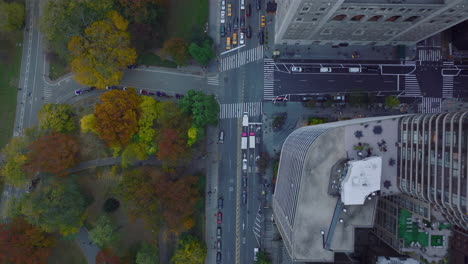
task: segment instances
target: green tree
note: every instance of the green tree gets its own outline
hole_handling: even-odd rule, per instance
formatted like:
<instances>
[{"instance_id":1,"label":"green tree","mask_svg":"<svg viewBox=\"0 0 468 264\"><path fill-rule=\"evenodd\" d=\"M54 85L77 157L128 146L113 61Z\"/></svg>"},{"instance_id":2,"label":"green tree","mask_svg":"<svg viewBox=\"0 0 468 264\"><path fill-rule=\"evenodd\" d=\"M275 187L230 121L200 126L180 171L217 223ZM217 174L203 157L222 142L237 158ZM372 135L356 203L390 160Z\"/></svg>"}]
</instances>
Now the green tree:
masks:
<instances>
[{"instance_id":1,"label":"green tree","mask_svg":"<svg viewBox=\"0 0 468 264\"><path fill-rule=\"evenodd\" d=\"M138 121L138 141L143 143L145 146L145 152L149 155L154 154L156 151L155 141L156 131L154 127L155 123L155 120L158 116L157 108L157 104L156 100L152 97L144 96L141 103L139 107L140 111L140 117Z\"/></svg>"},{"instance_id":2,"label":"green tree","mask_svg":"<svg viewBox=\"0 0 468 264\"><path fill-rule=\"evenodd\" d=\"M28 182L28 177L26 171L23 169L27 162L27 145L28 143L26 137L15 137L10 140L10 142L2 149L2 153L5 157L6 162L1 167L0 173L3 178L5 183L10 184L16 187L21 187L25 186Z\"/></svg>"},{"instance_id":3,"label":"green tree","mask_svg":"<svg viewBox=\"0 0 468 264\"><path fill-rule=\"evenodd\" d=\"M148 155L145 148L146 146L140 142L133 142L126 146L121 156L121 164L123 168L127 168L129 164L136 161L137 160L144 160L148 158Z\"/></svg>"},{"instance_id":4,"label":"green tree","mask_svg":"<svg viewBox=\"0 0 468 264\"><path fill-rule=\"evenodd\" d=\"M199 240L195 237L188 235L186 235L179 238L178 246L171 260L174 264L188 264L186 263L195 264L201 264L205 262L207 251L206 246L204 242Z\"/></svg>"},{"instance_id":5,"label":"green tree","mask_svg":"<svg viewBox=\"0 0 468 264\"><path fill-rule=\"evenodd\" d=\"M189 50L189 54L199 63L204 66L208 65L211 60L216 57L214 52L210 44L210 41L206 40L205 40L202 46L200 46L193 42L190 45L188 49Z\"/></svg>"},{"instance_id":6,"label":"green tree","mask_svg":"<svg viewBox=\"0 0 468 264\"><path fill-rule=\"evenodd\" d=\"M257 254L257 261L256 259L255 264L271 264L271 260L265 251L259 251Z\"/></svg>"},{"instance_id":7,"label":"green tree","mask_svg":"<svg viewBox=\"0 0 468 264\"><path fill-rule=\"evenodd\" d=\"M172 38L174 39L170 39L165 42L162 50L164 54L170 55L173 59L178 65L186 65L189 59L188 45L187 44L183 39L177 38Z\"/></svg>"},{"instance_id":8,"label":"green tree","mask_svg":"<svg viewBox=\"0 0 468 264\"><path fill-rule=\"evenodd\" d=\"M385 106L390 109L394 109L398 107L399 107L400 103L399 99L395 96L387 96L385 99Z\"/></svg>"},{"instance_id":9,"label":"green tree","mask_svg":"<svg viewBox=\"0 0 468 264\"><path fill-rule=\"evenodd\" d=\"M198 138L200 138L203 133L205 126L209 124L212 125L216 125L218 121L219 113L219 105L214 96L212 95L208 95L201 91L189 90L186 96L181 100L179 104L181 108L186 114L190 114L192 117L194 125L198 131Z\"/></svg>"},{"instance_id":10,"label":"green tree","mask_svg":"<svg viewBox=\"0 0 468 264\"><path fill-rule=\"evenodd\" d=\"M105 248L111 245L119 239L118 226L106 215L101 215L98 219L93 229L90 230L89 233L90 240L101 248Z\"/></svg>"},{"instance_id":11,"label":"green tree","mask_svg":"<svg viewBox=\"0 0 468 264\"><path fill-rule=\"evenodd\" d=\"M10 32L22 29L24 25L25 19L25 8L24 3L19 2L15 2L7 3L1 0L0 5L0 31L6 32Z\"/></svg>"},{"instance_id":12,"label":"green tree","mask_svg":"<svg viewBox=\"0 0 468 264\"><path fill-rule=\"evenodd\" d=\"M85 211L88 204L80 191L76 182L69 180L56 180L48 184L43 186L38 190L29 195L22 204L21 212L31 224L38 226L46 232L59 232L64 236L77 233L82 225L86 216Z\"/></svg>"},{"instance_id":13,"label":"green tree","mask_svg":"<svg viewBox=\"0 0 468 264\"><path fill-rule=\"evenodd\" d=\"M96 134L98 134L98 132L96 128L97 127L97 123L96 116L93 114L87 114L89 115L85 115L81 118L80 123L81 131L84 133L88 132L92 132Z\"/></svg>"},{"instance_id":14,"label":"green tree","mask_svg":"<svg viewBox=\"0 0 468 264\"><path fill-rule=\"evenodd\" d=\"M137 55L135 49L131 48L129 32L127 32L128 22L124 19L115 11L111 11L108 15L107 19L95 22L86 28L83 37L79 36L73 36L68 44L68 47L72 55L71 68L74 74L73 77L81 84L90 86L94 86L102 90L107 86L119 84L123 74L122 70L127 66L135 63Z\"/></svg>"},{"instance_id":15,"label":"green tree","mask_svg":"<svg viewBox=\"0 0 468 264\"><path fill-rule=\"evenodd\" d=\"M44 11L40 18L40 27L41 31L44 35L51 50L59 55L63 59L67 59L69 55L67 45L72 36L83 36L84 29L96 21L104 19L107 13L113 9L114 1L112 0L83 0L79 1L61 0L52 0L45 3Z\"/></svg>"},{"instance_id":16,"label":"green tree","mask_svg":"<svg viewBox=\"0 0 468 264\"><path fill-rule=\"evenodd\" d=\"M38 117L40 128L46 130L55 130L56 132L65 133L71 132L76 129L76 122L72 107L66 104L56 104L52 103L50 104L46 104L42 107L38 113Z\"/></svg>"},{"instance_id":17,"label":"green tree","mask_svg":"<svg viewBox=\"0 0 468 264\"><path fill-rule=\"evenodd\" d=\"M147 243L148 242L143 242L140 249L138 251L136 257L135 263L138 264L150 264L159 263L158 249L156 245Z\"/></svg>"}]
</instances>

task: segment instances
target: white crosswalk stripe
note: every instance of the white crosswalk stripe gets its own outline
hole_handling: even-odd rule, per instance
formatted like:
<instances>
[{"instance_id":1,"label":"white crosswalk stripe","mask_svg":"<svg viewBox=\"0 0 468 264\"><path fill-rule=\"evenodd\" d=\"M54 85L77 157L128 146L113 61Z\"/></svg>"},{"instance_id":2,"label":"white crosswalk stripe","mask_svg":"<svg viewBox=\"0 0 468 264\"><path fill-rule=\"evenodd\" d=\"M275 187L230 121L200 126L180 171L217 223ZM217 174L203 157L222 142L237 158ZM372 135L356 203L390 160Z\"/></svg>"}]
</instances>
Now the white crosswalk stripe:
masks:
<instances>
[{"instance_id":1,"label":"white crosswalk stripe","mask_svg":"<svg viewBox=\"0 0 468 264\"><path fill-rule=\"evenodd\" d=\"M414 97L421 96L421 92L419 84L416 76L414 75L405 75L405 96L409 96Z\"/></svg>"},{"instance_id":2,"label":"white crosswalk stripe","mask_svg":"<svg viewBox=\"0 0 468 264\"><path fill-rule=\"evenodd\" d=\"M441 112L442 100L442 98L426 97L424 97L423 96L422 101L418 106L418 112L421 113L434 113Z\"/></svg>"},{"instance_id":3,"label":"white crosswalk stripe","mask_svg":"<svg viewBox=\"0 0 468 264\"><path fill-rule=\"evenodd\" d=\"M442 82L443 80L442 94L442 98L453 98L453 92L454 80L454 76L443 76Z\"/></svg>"},{"instance_id":4,"label":"white crosswalk stripe","mask_svg":"<svg viewBox=\"0 0 468 264\"><path fill-rule=\"evenodd\" d=\"M441 53L441 49L436 47L418 47L418 57L420 61L440 61L442 58Z\"/></svg>"},{"instance_id":5,"label":"white crosswalk stripe","mask_svg":"<svg viewBox=\"0 0 468 264\"><path fill-rule=\"evenodd\" d=\"M262 114L262 102L246 102L244 103L237 103L225 104L221 104L220 119L237 118L243 117L242 116L244 112L248 112L249 116L258 116Z\"/></svg>"},{"instance_id":6,"label":"white crosswalk stripe","mask_svg":"<svg viewBox=\"0 0 468 264\"><path fill-rule=\"evenodd\" d=\"M45 85L44 88L44 102L48 102L48 100L52 94L52 87L48 86L50 85Z\"/></svg>"},{"instance_id":7,"label":"white crosswalk stripe","mask_svg":"<svg viewBox=\"0 0 468 264\"><path fill-rule=\"evenodd\" d=\"M262 224L262 220L261 216L257 213L255 221L255 226L253 228L253 232L255 236L260 237L261 237L262 231L261 232Z\"/></svg>"},{"instance_id":8,"label":"white crosswalk stripe","mask_svg":"<svg viewBox=\"0 0 468 264\"><path fill-rule=\"evenodd\" d=\"M274 97L274 69L275 65L273 59L269 59L267 58L265 59L264 60L264 86L263 99L266 100L272 100Z\"/></svg>"},{"instance_id":9,"label":"white crosswalk stripe","mask_svg":"<svg viewBox=\"0 0 468 264\"><path fill-rule=\"evenodd\" d=\"M259 46L248 50L244 50L240 52L220 59L220 70L221 72L230 70L236 68L237 68L248 63L257 61L262 59L263 57L263 46Z\"/></svg>"},{"instance_id":10,"label":"white crosswalk stripe","mask_svg":"<svg viewBox=\"0 0 468 264\"><path fill-rule=\"evenodd\" d=\"M214 75L216 76L211 76L207 77L207 83L210 85L217 85L215 86L219 85L219 74Z\"/></svg>"}]
</instances>

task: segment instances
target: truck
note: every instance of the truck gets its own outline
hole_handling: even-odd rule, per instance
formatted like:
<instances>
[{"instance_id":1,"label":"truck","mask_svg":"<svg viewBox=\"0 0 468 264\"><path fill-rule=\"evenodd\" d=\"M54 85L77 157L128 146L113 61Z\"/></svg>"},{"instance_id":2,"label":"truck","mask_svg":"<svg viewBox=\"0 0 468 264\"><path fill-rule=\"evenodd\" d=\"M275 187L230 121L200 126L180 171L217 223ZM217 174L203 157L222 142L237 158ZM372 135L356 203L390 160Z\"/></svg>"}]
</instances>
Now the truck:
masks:
<instances>
[{"instance_id":1,"label":"truck","mask_svg":"<svg viewBox=\"0 0 468 264\"><path fill-rule=\"evenodd\" d=\"M249 113L245 112L243 114L243 122L242 120L243 127L247 127L249 122L249 119L248 114Z\"/></svg>"},{"instance_id":2,"label":"truck","mask_svg":"<svg viewBox=\"0 0 468 264\"><path fill-rule=\"evenodd\" d=\"M246 132L242 132L241 144L241 148L242 150L246 150L247 148L247 134Z\"/></svg>"},{"instance_id":3,"label":"truck","mask_svg":"<svg viewBox=\"0 0 468 264\"><path fill-rule=\"evenodd\" d=\"M255 147L255 134L253 131L249 133L249 148L254 149Z\"/></svg>"}]
</instances>

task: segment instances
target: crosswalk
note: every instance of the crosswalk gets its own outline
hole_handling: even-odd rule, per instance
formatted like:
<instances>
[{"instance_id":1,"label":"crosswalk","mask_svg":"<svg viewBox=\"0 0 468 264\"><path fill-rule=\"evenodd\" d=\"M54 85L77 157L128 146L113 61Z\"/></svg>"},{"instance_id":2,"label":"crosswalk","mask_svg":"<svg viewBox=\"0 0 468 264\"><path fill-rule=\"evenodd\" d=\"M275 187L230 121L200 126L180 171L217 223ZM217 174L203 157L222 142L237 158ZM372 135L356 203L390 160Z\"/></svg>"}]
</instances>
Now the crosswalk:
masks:
<instances>
[{"instance_id":1,"label":"crosswalk","mask_svg":"<svg viewBox=\"0 0 468 264\"><path fill-rule=\"evenodd\" d=\"M264 61L264 92L263 90L264 97L263 95L264 100L272 100L274 97L274 67L275 67L273 59L265 58Z\"/></svg>"},{"instance_id":2,"label":"crosswalk","mask_svg":"<svg viewBox=\"0 0 468 264\"><path fill-rule=\"evenodd\" d=\"M421 96L421 90L416 76L414 75L405 75L405 96L416 97Z\"/></svg>"},{"instance_id":3,"label":"crosswalk","mask_svg":"<svg viewBox=\"0 0 468 264\"><path fill-rule=\"evenodd\" d=\"M51 97L52 93L52 87L48 85L46 85L45 84L43 93L44 101L44 102L48 102L48 99Z\"/></svg>"},{"instance_id":4,"label":"crosswalk","mask_svg":"<svg viewBox=\"0 0 468 264\"><path fill-rule=\"evenodd\" d=\"M236 68L237 68L248 63L263 59L263 46L259 46L248 50L244 50L240 52L220 59L220 70L221 72L230 70Z\"/></svg>"},{"instance_id":5,"label":"crosswalk","mask_svg":"<svg viewBox=\"0 0 468 264\"><path fill-rule=\"evenodd\" d=\"M244 112L248 112L249 116L258 116L262 114L262 102L246 102L244 103L237 103L225 104L221 104L220 119L237 118L243 117L242 116Z\"/></svg>"},{"instance_id":6,"label":"crosswalk","mask_svg":"<svg viewBox=\"0 0 468 264\"><path fill-rule=\"evenodd\" d=\"M418 57L420 61L440 61L442 58L441 53L441 49L437 47L419 47L418 50Z\"/></svg>"},{"instance_id":7,"label":"crosswalk","mask_svg":"<svg viewBox=\"0 0 468 264\"><path fill-rule=\"evenodd\" d=\"M418 112L421 113L434 113L441 112L442 102L442 98L427 97L423 97L422 100L422 101L418 106Z\"/></svg>"},{"instance_id":8,"label":"crosswalk","mask_svg":"<svg viewBox=\"0 0 468 264\"><path fill-rule=\"evenodd\" d=\"M443 75L443 80L442 78L443 83L442 90L442 98L453 98L453 92L454 80L454 76L447 76ZM443 67L446 68L452 68L454 64L453 61L444 61L443 63Z\"/></svg>"},{"instance_id":9,"label":"crosswalk","mask_svg":"<svg viewBox=\"0 0 468 264\"><path fill-rule=\"evenodd\" d=\"M260 213L260 210L259 210L256 215L254 227L253 225L253 232L258 241L259 240L263 232L262 229L263 217Z\"/></svg>"},{"instance_id":10,"label":"crosswalk","mask_svg":"<svg viewBox=\"0 0 468 264\"><path fill-rule=\"evenodd\" d=\"M214 75L216 76L209 76L207 77L207 81L208 85L212 85L216 86L219 85L219 74Z\"/></svg>"}]
</instances>

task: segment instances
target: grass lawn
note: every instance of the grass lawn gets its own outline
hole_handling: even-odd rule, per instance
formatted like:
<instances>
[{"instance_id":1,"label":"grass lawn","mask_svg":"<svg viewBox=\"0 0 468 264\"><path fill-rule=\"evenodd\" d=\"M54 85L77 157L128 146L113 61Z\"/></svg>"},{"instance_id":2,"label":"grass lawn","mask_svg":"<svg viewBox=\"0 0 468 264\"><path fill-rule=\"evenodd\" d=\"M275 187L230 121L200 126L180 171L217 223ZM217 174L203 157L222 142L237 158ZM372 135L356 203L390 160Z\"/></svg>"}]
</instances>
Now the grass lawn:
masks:
<instances>
[{"instance_id":1,"label":"grass lawn","mask_svg":"<svg viewBox=\"0 0 468 264\"><path fill-rule=\"evenodd\" d=\"M175 62L167 60L162 59L161 57L151 52L146 52L138 57L137 62L138 64L150 66L157 66L171 68L175 68L178 66Z\"/></svg>"},{"instance_id":2,"label":"grass lawn","mask_svg":"<svg viewBox=\"0 0 468 264\"><path fill-rule=\"evenodd\" d=\"M47 59L49 59L49 77L51 80L55 80L66 74L70 72L69 66L67 62L61 59L56 56L51 56Z\"/></svg>"},{"instance_id":3,"label":"grass lawn","mask_svg":"<svg viewBox=\"0 0 468 264\"><path fill-rule=\"evenodd\" d=\"M182 38L189 42L191 41L193 32L196 31L203 30L207 21L208 17L208 0L173 0L169 2L167 25L167 31L169 35L169 38Z\"/></svg>"},{"instance_id":4,"label":"grass lawn","mask_svg":"<svg viewBox=\"0 0 468 264\"><path fill-rule=\"evenodd\" d=\"M65 263L70 264L86 264L86 260L84 256L79 248L76 244L74 240L58 240L56 246L52 250L51 254L48 259L48 264L61 264Z\"/></svg>"},{"instance_id":5,"label":"grass lawn","mask_svg":"<svg viewBox=\"0 0 468 264\"><path fill-rule=\"evenodd\" d=\"M9 140L12 136L16 111L17 94L19 71L20 73L22 47L15 44L22 43L23 36L21 31L16 33L8 34L0 34L0 121L0 148L2 148Z\"/></svg>"}]
</instances>

